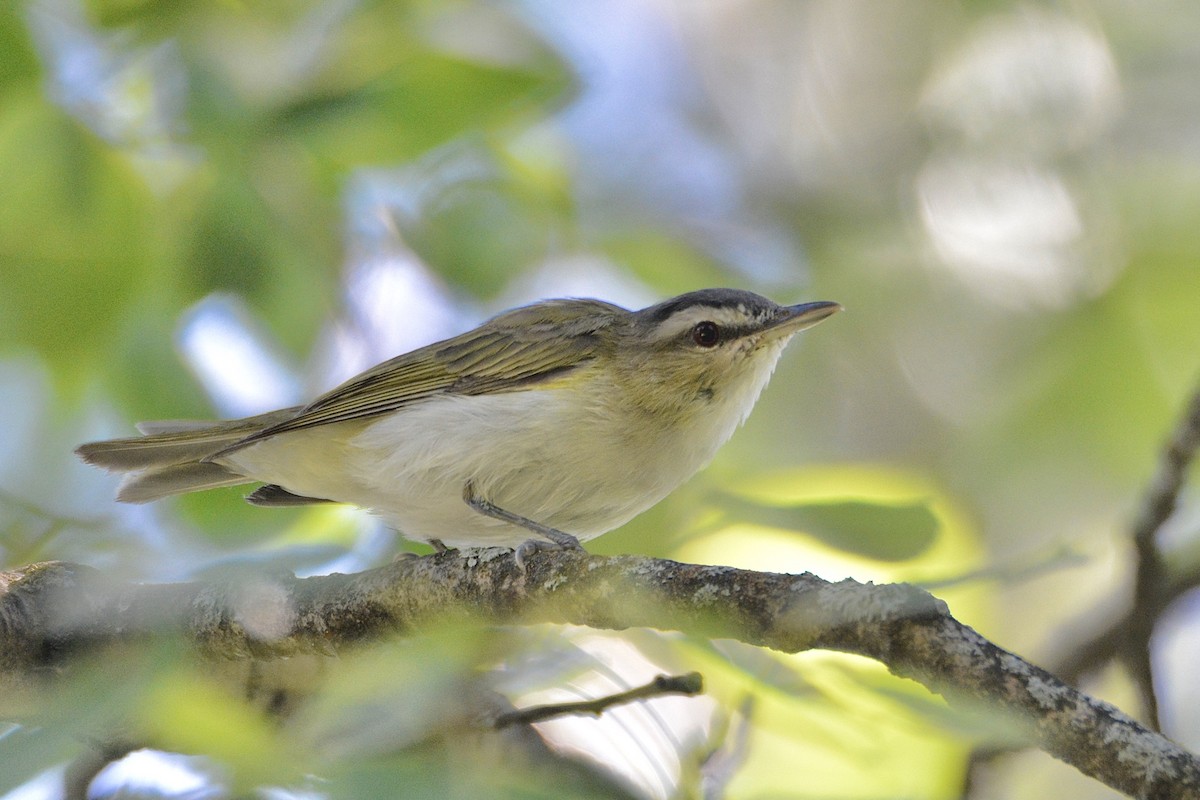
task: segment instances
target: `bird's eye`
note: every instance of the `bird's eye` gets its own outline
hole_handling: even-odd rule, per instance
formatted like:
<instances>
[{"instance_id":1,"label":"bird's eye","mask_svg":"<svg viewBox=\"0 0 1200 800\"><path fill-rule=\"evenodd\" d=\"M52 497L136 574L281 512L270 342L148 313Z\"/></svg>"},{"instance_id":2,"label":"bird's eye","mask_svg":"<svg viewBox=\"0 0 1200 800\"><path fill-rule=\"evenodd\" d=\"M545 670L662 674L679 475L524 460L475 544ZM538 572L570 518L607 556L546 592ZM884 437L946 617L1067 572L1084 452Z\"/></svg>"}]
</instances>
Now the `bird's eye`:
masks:
<instances>
[{"instance_id":1,"label":"bird's eye","mask_svg":"<svg viewBox=\"0 0 1200 800\"><path fill-rule=\"evenodd\" d=\"M694 343L701 347L710 348L716 346L720 340L720 330L718 325L711 321L702 321L694 326L692 330L691 337Z\"/></svg>"}]
</instances>

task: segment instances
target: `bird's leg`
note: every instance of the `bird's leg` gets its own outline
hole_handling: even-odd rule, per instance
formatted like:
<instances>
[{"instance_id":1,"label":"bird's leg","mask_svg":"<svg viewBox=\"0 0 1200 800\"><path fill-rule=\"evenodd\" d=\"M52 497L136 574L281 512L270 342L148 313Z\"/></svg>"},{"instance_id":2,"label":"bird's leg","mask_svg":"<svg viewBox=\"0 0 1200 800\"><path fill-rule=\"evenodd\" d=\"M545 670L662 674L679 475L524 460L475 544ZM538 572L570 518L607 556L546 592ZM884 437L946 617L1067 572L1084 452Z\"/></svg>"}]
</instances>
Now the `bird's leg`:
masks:
<instances>
[{"instance_id":1,"label":"bird's leg","mask_svg":"<svg viewBox=\"0 0 1200 800\"><path fill-rule=\"evenodd\" d=\"M523 571L525 558L534 552L545 549L585 550L575 536L537 522L499 507L477 495L473 483L469 481L464 485L463 498L468 506L479 513L529 530L545 538L528 540L515 549L515 559Z\"/></svg>"},{"instance_id":2,"label":"bird's leg","mask_svg":"<svg viewBox=\"0 0 1200 800\"><path fill-rule=\"evenodd\" d=\"M451 548L449 548L439 539L435 538L431 538L426 541L433 547L436 554L440 554L448 552Z\"/></svg>"}]
</instances>

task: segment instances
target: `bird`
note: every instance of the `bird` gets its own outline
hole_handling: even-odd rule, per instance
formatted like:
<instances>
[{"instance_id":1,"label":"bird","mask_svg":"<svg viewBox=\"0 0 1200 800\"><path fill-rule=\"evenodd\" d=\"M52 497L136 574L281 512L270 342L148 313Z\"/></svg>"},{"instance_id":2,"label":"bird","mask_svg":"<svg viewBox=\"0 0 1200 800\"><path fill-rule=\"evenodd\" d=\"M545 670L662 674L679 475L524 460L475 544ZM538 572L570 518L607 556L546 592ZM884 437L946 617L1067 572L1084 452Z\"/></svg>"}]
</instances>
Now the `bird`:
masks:
<instances>
[{"instance_id":1,"label":"bird","mask_svg":"<svg viewBox=\"0 0 1200 800\"><path fill-rule=\"evenodd\" d=\"M438 550L490 547L516 548L518 559L538 548L573 548L619 526L654 505L707 464L750 413L791 337L843 309L829 300L783 306L748 290L712 288L689 292L636 311L596 299L549 299L506 311L463 334L402 354L368 369L308 403L235 420L177 420L139 423L140 436L85 443L75 451L86 462L124 475L116 499L139 504L182 493L255 482L262 484L245 498L251 504L268 508L339 502L365 508L410 540L429 543Z\"/></svg>"}]
</instances>

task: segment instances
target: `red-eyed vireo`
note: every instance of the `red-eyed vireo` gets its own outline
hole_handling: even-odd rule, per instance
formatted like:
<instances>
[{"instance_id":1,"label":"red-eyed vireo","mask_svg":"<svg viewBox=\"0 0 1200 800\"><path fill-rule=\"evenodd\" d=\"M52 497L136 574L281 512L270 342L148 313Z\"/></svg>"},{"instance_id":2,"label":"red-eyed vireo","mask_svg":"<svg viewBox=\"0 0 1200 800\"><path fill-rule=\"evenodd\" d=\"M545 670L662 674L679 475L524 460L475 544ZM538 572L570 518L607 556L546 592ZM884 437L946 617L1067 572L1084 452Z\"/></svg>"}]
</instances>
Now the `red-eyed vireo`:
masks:
<instances>
[{"instance_id":1,"label":"red-eyed vireo","mask_svg":"<svg viewBox=\"0 0 1200 800\"><path fill-rule=\"evenodd\" d=\"M84 444L76 451L85 461L125 474L117 499L138 504L174 494L250 482L264 482L246 500L266 507L341 501L371 510L407 537L442 548L547 544L572 547L621 525L659 501L705 465L750 412L790 337L842 309L831 301L782 306L751 292L706 288L636 311L592 299L547 300L505 312L471 331L383 362L307 404L234 421L166 421L138 425L144 436Z\"/></svg>"}]
</instances>

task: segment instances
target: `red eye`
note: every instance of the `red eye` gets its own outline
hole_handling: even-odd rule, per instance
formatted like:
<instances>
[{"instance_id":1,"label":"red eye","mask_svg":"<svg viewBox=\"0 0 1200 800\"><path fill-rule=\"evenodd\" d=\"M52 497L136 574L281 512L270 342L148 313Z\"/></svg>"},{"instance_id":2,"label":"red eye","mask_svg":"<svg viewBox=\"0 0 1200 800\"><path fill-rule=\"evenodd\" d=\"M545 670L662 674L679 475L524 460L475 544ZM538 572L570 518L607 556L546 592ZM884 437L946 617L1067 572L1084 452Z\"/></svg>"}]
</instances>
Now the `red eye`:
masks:
<instances>
[{"instance_id":1,"label":"red eye","mask_svg":"<svg viewBox=\"0 0 1200 800\"><path fill-rule=\"evenodd\" d=\"M716 323L709 321L703 321L694 326L691 336L694 343L700 347L710 348L718 344L720 340L720 329Z\"/></svg>"}]
</instances>

